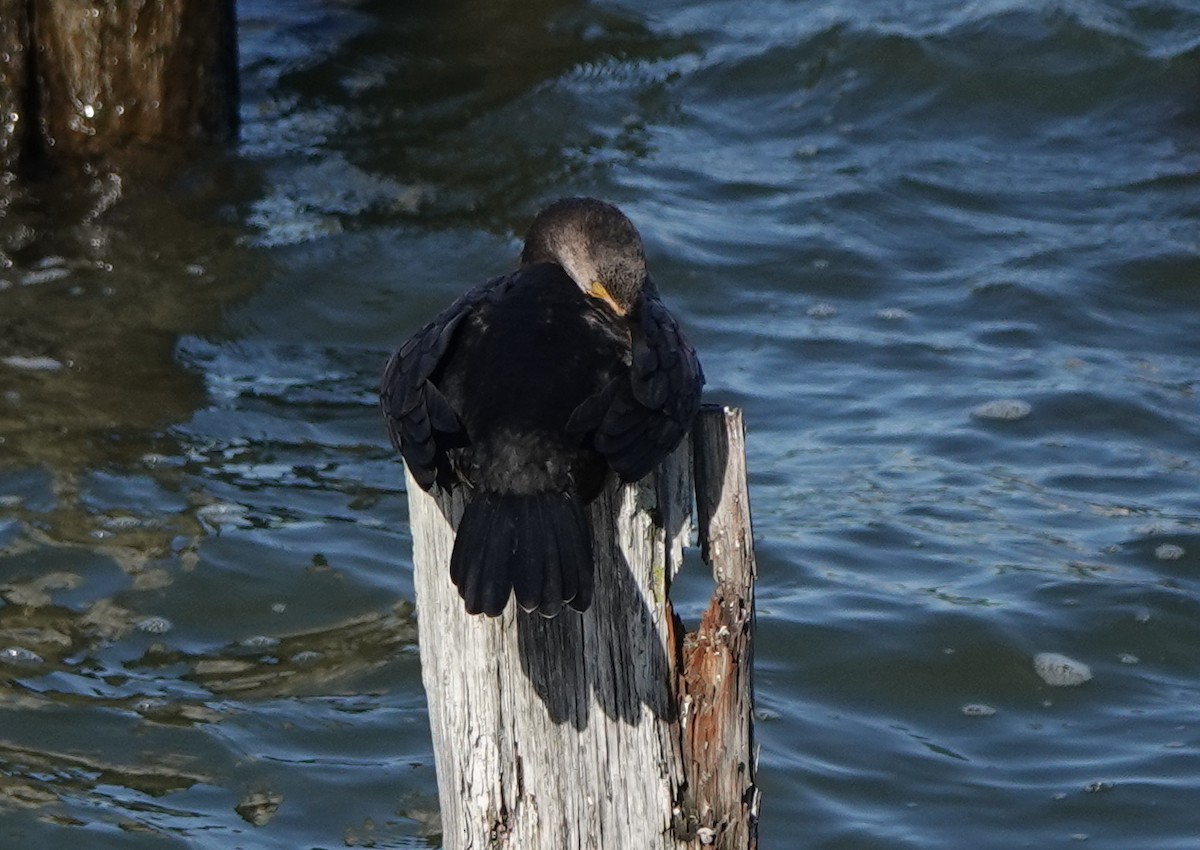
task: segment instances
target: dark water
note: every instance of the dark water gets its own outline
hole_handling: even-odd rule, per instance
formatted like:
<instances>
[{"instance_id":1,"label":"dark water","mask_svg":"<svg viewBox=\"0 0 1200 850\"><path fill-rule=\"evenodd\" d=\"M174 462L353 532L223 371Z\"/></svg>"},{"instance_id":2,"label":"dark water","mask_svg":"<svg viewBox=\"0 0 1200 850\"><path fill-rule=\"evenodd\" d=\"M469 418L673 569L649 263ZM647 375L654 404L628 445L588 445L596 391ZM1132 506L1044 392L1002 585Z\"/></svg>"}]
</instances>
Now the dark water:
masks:
<instances>
[{"instance_id":1,"label":"dark water","mask_svg":"<svg viewBox=\"0 0 1200 850\"><path fill-rule=\"evenodd\" d=\"M166 185L130 174L4 195L0 237L0 847L241 848L425 847L439 845L435 779L414 636L405 495L374 406L374 384L385 353L463 288L510 266L523 225L545 199L592 193L619 202L643 229L658 283L704 356L710 398L746 410L760 573L758 672L764 848L1200 847L1200 176L1200 8L1176 2L673 2L646 13L631 4L316 2L241 2L244 140L238 156L198 162ZM1076 687L1049 686L1033 668L1038 653L1056 651L1090 667L1092 679Z\"/></svg>"}]
</instances>

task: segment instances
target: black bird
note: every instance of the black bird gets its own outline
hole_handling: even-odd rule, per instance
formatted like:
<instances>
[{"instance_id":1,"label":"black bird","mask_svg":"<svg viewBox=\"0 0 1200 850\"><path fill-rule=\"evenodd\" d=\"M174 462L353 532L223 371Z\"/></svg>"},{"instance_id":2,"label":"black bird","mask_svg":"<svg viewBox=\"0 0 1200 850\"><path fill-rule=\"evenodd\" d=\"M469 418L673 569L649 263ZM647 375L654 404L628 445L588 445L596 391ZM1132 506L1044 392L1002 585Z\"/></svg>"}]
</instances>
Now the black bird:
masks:
<instances>
[{"instance_id":1,"label":"black bird","mask_svg":"<svg viewBox=\"0 0 1200 850\"><path fill-rule=\"evenodd\" d=\"M695 352L662 302L647 272L640 234L616 206L591 198L567 198L552 203L537 215L526 237L518 269L469 291L409 339L388 362L382 378L381 406L393 442L421 488L465 486L471 490L451 557L451 576L470 613L500 614L514 589L520 608L554 617L565 604L580 612L591 604L594 571L590 529L584 507L601 492L610 469L626 482L638 481L678 445L699 408L703 374Z\"/></svg>"}]
</instances>

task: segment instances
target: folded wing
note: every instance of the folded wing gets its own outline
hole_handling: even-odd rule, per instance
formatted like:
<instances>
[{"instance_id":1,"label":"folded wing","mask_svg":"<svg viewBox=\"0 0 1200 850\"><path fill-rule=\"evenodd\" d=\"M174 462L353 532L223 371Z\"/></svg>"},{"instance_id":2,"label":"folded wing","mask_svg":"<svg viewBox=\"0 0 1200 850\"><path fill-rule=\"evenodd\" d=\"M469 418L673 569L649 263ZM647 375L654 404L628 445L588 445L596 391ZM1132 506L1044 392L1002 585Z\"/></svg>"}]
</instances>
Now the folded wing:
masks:
<instances>
[{"instance_id":1,"label":"folded wing","mask_svg":"<svg viewBox=\"0 0 1200 850\"><path fill-rule=\"evenodd\" d=\"M640 480L680 443L699 408L704 375L694 349L682 333L672 315L657 297L647 292L631 320L631 361L627 372L620 374L576 409L568 426L572 431L593 433L592 443L625 482Z\"/></svg>"},{"instance_id":2,"label":"folded wing","mask_svg":"<svg viewBox=\"0 0 1200 850\"><path fill-rule=\"evenodd\" d=\"M496 278L466 293L405 342L386 364L381 381L380 402L392 443L400 451L414 478L423 489L429 490L436 481L448 488L455 481L446 451L468 445L468 437L459 416L433 381L443 359L451 348L458 328L476 307L504 285L506 278Z\"/></svg>"}]
</instances>

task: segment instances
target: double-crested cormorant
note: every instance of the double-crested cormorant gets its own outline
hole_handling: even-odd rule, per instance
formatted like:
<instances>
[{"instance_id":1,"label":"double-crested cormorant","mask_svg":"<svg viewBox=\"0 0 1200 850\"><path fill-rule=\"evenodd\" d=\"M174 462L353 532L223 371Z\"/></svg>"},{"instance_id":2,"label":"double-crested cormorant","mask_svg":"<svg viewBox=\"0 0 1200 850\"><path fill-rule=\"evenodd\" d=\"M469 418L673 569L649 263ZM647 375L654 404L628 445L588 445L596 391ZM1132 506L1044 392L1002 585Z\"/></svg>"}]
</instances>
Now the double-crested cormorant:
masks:
<instances>
[{"instance_id":1,"label":"double-crested cormorant","mask_svg":"<svg viewBox=\"0 0 1200 850\"><path fill-rule=\"evenodd\" d=\"M465 486L471 490L451 557L451 576L470 613L500 614L513 590L521 608L554 617L565 604L581 612L591 603L594 571L590 529L584 507L601 492L610 468L626 483L642 478L680 442L698 409L704 379L697 355L660 299L647 273L641 238L631 221L613 205L590 198L567 198L552 203L536 216L525 239L519 269L470 290L414 335L389 360L382 378L381 403L391 438L421 488Z\"/></svg>"}]
</instances>

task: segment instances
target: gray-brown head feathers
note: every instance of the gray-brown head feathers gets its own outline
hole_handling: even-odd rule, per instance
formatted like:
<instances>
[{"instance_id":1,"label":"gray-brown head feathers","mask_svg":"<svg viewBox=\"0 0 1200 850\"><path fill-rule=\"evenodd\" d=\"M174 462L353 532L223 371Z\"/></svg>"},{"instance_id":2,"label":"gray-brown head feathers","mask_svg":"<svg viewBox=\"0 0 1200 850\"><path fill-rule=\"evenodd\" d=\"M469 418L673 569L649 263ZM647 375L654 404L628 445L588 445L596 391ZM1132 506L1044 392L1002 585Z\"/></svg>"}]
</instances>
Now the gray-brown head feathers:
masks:
<instances>
[{"instance_id":1,"label":"gray-brown head feathers","mask_svg":"<svg viewBox=\"0 0 1200 850\"><path fill-rule=\"evenodd\" d=\"M521 256L521 263L552 262L561 266L584 292L603 301L620 314L627 314L633 309L646 283L647 276L644 252L640 235L630 220L614 205L593 198L577 197L558 200L543 209L530 226Z\"/></svg>"}]
</instances>

